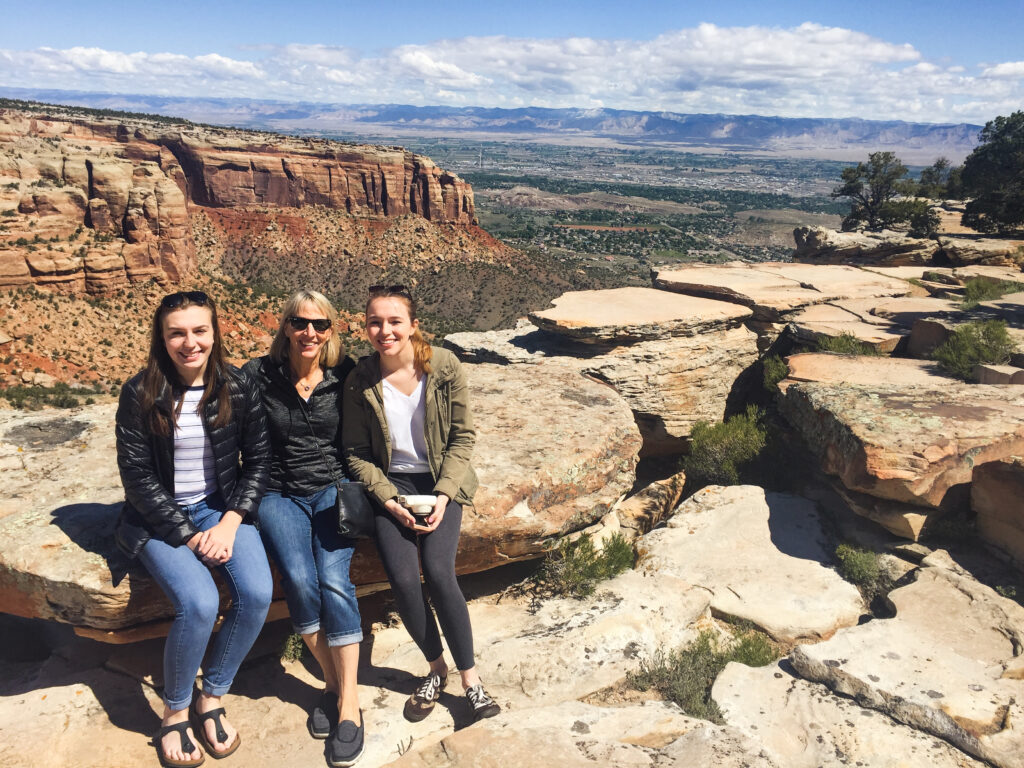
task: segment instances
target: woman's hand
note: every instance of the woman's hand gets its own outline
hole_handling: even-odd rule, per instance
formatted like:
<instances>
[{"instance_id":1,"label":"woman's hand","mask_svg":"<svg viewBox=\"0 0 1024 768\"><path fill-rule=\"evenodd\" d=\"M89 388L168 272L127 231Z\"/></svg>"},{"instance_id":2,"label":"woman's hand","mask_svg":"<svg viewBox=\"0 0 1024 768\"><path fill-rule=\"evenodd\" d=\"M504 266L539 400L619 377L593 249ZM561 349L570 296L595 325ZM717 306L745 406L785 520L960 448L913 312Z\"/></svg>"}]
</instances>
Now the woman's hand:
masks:
<instances>
[{"instance_id":1,"label":"woman's hand","mask_svg":"<svg viewBox=\"0 0 1024 768\"><path fill-rule=\"evenodd\" d=\"M388 499L385 504L386 509L405 527L412 529L418 528L415 519L411 512L393 499Z\"/></svg>"},{"instance_id":2,"label":"woman's hand","mask_svg":"<svg viewBox=\"0 0 1024 768\"><path fill-rule=\"evenodd\" d=\"M207 565L220 565L229 561L233 553L233 545L238 528L243 518L240 513L230 510L225 512L220 521L209 529L203 532L198 546L195 551Z\"/></svg>"},{"instance_id":3,"label":"woman's hand","mask_svg":"<svg viewBox=\"0 0 1024 768\"><path fill-rule=\"evenodd\" d=\"M448 496L444 494L438 494L432 513L426 519L426 526L418 526L418 529L427 532L435 530L440 525L445 513L448 504L450 500Z\"/></svg>"}]
</instances>

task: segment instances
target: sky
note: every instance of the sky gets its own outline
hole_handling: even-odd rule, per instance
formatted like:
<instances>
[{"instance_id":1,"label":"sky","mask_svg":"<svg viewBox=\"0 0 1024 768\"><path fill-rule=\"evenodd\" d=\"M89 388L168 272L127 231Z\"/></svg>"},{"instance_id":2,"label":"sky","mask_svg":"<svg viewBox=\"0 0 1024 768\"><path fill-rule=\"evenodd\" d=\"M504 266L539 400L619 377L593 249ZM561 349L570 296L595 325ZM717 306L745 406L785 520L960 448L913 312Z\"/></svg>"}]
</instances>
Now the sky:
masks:
<instances>
[{"instance_id":1,"label":"sky","mask_svg":"<svg viewBox=\"0 0 1024 768\"><path fill-rule=\"evenodd\" d=\"M977 123L1024 108L1024 3L1020 0L846 0L801 0L690 2L683 0L475 0L352 2L347 1L181 0L168 4L51 0L42 5L0 0L0 87L54 89L185 97L224 97L349 104L397 103L418 105L607 108L661 111Z\"/></svg>"}]
</instances>

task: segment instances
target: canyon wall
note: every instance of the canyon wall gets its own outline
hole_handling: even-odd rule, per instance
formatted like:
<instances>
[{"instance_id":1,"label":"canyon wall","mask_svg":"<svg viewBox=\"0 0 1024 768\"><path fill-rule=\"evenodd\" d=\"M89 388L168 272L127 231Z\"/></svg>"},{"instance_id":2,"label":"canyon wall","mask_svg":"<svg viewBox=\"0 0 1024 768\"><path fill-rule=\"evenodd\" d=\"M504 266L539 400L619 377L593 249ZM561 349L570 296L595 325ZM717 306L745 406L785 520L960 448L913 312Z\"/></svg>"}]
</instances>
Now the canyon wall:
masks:
<instances>
[{"instance_id":1,"label":"canyon wall","mask_svg":"<svg viewBox=\"0 0 1024 768\"><path fill-rule=\"evenodd\" d=\"M200 208L256 209L320 206L371 219L417 216L429 222L472 228L476 224L472 188L458 177L437 167L431 160L396 147L379 147L182 124L140 121L131 125L112 120L51 118L18 110L0 110L0 289L31 285L75 293L102 294L122 285L154 279L161 283L178 281L194 268L196 252L188 216Z\"/></svg>"}]
</instances>

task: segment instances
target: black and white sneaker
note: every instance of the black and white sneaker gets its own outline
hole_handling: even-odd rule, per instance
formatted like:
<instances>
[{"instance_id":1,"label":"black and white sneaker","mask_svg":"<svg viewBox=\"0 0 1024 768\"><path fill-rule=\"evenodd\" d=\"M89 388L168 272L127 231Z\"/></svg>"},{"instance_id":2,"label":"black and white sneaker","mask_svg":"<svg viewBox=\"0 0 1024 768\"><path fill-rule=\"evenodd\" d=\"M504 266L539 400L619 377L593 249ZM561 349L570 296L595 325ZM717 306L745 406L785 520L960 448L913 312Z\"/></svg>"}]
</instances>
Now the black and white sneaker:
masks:
<instances>
[{"instance_id":1,"label":"black and white sneaker","mask_svg":"<svg viewBox=\"0 0 1024 768\"><path fill-rule=\"evenodd\" d=\"M364 719L360 711L360 722L358 726L352 720L344 720L339 723L327 744L327 755L328 763L334 768L343 768L354 765L361 757L364 749Z\"/></svg>"},{"instance_id":2,"label":"black and white sneaker","mask_svg":"<svg viewBox=\"0 0 1024 768\"><path fill-rule=\"evenodd\" d=\"M447 676L431 671L423 680L407 701L404 708L404 717L411 722L419 722L430 714L439 698L447 681Z\"/></svg>"},{"instance_id":3,"label":"black and white sneaker","mask_svg":"<svg viewBox=\"0 0 1024 768\"><path fill-rule=\"evenodd\" d=\"M330 736L332 728L338 721L339 714L338 707L338 694L324 689L317 704L313 709L307 721L307 726L310 733L315 739L326 739Z\"/></svg>"},{"instance_id":4,"label":"black and white sneaker","mask_svg":"<svg viewBox=\"0 0 1024 768\"><path fill-rule=\"evenodd\" d=\"M479 720L497 715L501 710L500 706L489 696L483 687L483 685L479 683L466 689L466 696L470 703L473 713L474 720Z\"/></svg>"}]
</instances>

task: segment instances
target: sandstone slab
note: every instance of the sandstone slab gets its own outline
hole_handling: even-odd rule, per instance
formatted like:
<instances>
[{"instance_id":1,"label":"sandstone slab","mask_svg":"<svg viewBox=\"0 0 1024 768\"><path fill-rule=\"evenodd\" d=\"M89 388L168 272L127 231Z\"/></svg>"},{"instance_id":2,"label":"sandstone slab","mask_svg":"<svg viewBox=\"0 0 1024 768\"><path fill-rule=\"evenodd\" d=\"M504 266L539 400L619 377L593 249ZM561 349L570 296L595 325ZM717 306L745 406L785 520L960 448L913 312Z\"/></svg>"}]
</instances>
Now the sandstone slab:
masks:
<instances>
[{"instance_id":1,"label":"sandstone slab","mask_svg":"<svg viewBox=\"0 0 1024 768\"><path fill-rule=\"evenodd\" d=\"M799 382L788 387L779 402L783 415L802 435L826 473L838 476L846 488L884 499L943 510L966 510L973 466L1024 452L1024 386L984 387L952 381L939 386Z\"/></svg>"},{"instance_id":2,"label":"sandstone slab","mask_svg":"<svg viewBox=\"0 0 1024 768\"><path fill-rule=\"evenodd\" d=\"M751 315L751 311L731 303L638 287L626 287L606 290L568 292L553 300L551 308L531 313L528 318L540 329L566 336L585 343L616 342L622 343L650 339L663 339L675 336L690 336L740 323Z\"/></svg>"},{"instance_id":3,"label":"sandstone slab","mask_svg":"<svg viewBox=\"0 0 1024 768\"><path fill-rule=\"evenodd\" d=\"M788 378L779 385L784 389L792 382L826 382L830 383L868 385L880 382L895 385L941 386L953 380L941 373L936 363L928 361L883 357L842 355L823 353L800 353L785 358L789 368Z\"/></svg>"},{"instance_id":4,"label":"sandstone slab","mask_svg":"<svg viewBox=\"0 0 1024 768\"><path fill-rule=\"evenodd\" d=\"M794 669L805 679L823 683L836 692L852 697L862 706L881 711L899 722L946 740L963 751L1002 768L1017 768L1024 764L1024 733L1020 729L1024 681L1003 675L1007 666L1015 660L1024 626L1024 608L978 583L938 553L925 559L916 581L889 594L897 616L842 630L826 643L798 646L789 656Z\"/></svg>"},{"instance_id":5,"label":"sandstone slab","mask_svg":"<svg viewBox=\"0 0 1024 768\"><path fill-rule=\"evenodd\" d=\"M112 405L96 405L69 412L7 413L0 415L0 460L7 494L0 505L0 611L106 630L118 630L169 617L171 609L158 588L137 568L120 580L128 566L115 551L112 534L122 498L114 450ZM507 369L495 366L471 366L468 372L479 434L474 462L482 483L473 508L466 509L458 565L459 572L475 572L543 553L548 538L588 525L606 515L632 485L640 438L628 408L610 389L570 371L550 370L538 376L533 369ZM352 566L353 580L365 590L386 580L371 543L359 547ZM531 403L542 407L526 409L521 398L528 391Z\"/></svg>"},{"instance_id":6,"label":"sandstone slab","mask_svg":"<svg viewBox=\"0 0 1024 768\"><path fill-rule=\"evenodd\" d=\"M762 746L766 754L779 764L794 768L859 765L877 768L980 768L985 765L945 742L857 704L849 698L834 695L826 687L800 679L785 662L753 669L733 661L716 679L712 695L728 724Z\"/></svg>"},{"instance_id":7,"label":"sandstone slab","mask_svg":"<svg viewBox=\"0 0 1024 768\"><path fill-rule=\"evenodd\" d=\"M971 506L977 515L978 534L990 544L1008 553L1020 564L1024 564L1024 460L1019 455L977 465L974 469L971 487Z\"/></svg>"},{"instance_id":8,"label":"sandstone slab","mask_svg":"<svg viewBox=\"0 0 1024 768\"><path fill-rule=\"evenodd\" d=\"M815 503L796 496L767 492L754 486L710 487L701 490L680 506L665 528L648 533L641 541L643 555L639 568L647 573L669 574L710 592L714 615L733 617L750 621L779 641L786 642L830 637L838 628L855 624L864 608L859 592L831 568L832 550Z\"/></svg>"},{"instance_id":9,"label":"sandstone slab","mask_svg":"<svg viewBox=\"0 0 1024 768\"><path fill-rule=\"evenodd\" d=\"M775 322L788 313L803 307L839 300L907 295L912 289L906 282L847 266L814 266L799 264L769 262L756 264L734 262L724 265L689 265L671 270L657 271L654 282L657 287L692 295L739 303L752 309L756 320Z\"/></svg>"},{"instance_id":10,"label":"sandstone slab","mask_svg":"<svg viewBox=\"0 0 1024 768\"><path fill-rule=\"evenodd\" d=\"M863 344L868 345L880 353L891 353L906 334L906 331L880 319L873 322L866 322L853 313L839 306L827 304L809 306L786 317L797 340L814 343L823 338L835 338L841 336L851 336Z\"/></svg>"}]
</instances>

